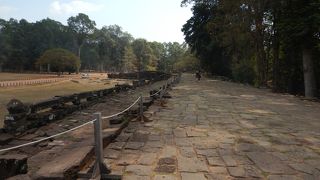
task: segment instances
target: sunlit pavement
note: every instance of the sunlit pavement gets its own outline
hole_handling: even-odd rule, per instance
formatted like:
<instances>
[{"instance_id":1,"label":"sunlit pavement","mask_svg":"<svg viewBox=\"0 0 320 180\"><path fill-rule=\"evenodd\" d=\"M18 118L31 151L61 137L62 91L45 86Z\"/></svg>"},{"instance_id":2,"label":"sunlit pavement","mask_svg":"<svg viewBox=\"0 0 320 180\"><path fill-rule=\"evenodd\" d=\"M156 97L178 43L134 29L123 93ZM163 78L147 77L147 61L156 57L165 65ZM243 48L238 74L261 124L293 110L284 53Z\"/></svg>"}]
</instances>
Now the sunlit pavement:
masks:
<instances>
[{"instance_id":1,"label":"sunlit pavement","mask_svg":"<svg viewBox=\"0 0 320 180\"><path fill-rule=\"evenodd\" d=\"M167 100L166 107L162 108L152 118L153 122L144 125L138 122L132 122L121 134L114 143L110 144L105 150L105 160L113 174L122 174L125 179L154 179L158 180L171 179L195 180L210 179L236 179L240 178L249 179L319 179L320 175L320 104L302 100L289 95L274 94L267 90L263 90L239 84L208 79L197 82L192 74L184 74L180 83L170 93L174 98ZM150 109L157 109L157 105Z\"/></svg>"}]
</instances>

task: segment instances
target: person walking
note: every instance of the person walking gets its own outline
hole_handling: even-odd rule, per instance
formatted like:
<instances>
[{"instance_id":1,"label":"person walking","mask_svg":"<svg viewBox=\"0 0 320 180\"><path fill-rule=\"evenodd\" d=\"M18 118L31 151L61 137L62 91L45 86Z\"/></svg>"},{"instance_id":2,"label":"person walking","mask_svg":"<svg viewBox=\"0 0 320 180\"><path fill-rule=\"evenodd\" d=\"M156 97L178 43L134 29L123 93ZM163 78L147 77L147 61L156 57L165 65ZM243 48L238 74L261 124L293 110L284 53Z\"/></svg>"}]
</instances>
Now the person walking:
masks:
<instances>
[{"instance_id":1,"label":"person walking","mask_svg":"<svg viewBox=\"0 0 320 180\"><path fill-rule=\"evenodd\" d=\"M197 71L196 74L197 75L195 75L198 80L199 82L201 78L201 74L200 71Z\"/></svg>"}]
</instances>

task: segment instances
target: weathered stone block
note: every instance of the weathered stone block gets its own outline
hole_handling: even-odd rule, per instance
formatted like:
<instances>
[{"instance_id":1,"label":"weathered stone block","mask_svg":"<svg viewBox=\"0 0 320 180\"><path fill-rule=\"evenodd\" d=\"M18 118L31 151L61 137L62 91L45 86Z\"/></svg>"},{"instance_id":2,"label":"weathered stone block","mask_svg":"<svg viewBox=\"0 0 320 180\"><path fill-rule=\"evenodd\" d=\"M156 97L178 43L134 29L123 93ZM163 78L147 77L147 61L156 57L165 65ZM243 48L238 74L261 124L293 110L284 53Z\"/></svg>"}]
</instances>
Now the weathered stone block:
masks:
<instances>
[{"instance_id":1,"label":"weathered stone block","mask_svg":"<svg viewBox=\"0 0 320 180\"><path fill-rule=\"evenodd\" d=\"M0 158L0 179L4 179L15 175L28 173L27 172L28 167L27 164L27 156L23 155L15 154L17 155L1 155Z\"/></svg>"}]
</instances>

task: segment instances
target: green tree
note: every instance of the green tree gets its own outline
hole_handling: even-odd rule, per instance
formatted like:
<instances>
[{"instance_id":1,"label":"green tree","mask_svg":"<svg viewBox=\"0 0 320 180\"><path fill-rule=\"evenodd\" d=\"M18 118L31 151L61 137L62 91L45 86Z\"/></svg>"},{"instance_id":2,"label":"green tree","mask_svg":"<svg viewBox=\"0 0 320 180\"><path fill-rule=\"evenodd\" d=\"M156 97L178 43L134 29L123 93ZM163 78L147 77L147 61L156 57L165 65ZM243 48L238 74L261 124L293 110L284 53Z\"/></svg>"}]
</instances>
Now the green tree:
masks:
<instances>
[{"instance_id":1,"label":"green tree","mask_svg":"<svg viewBox=\"0 0 320 180\"><path fill-rule=\"evenodd\" d=\"M202 68L214 74L228 76L238 81L251 83L260 86L271 85L275 91L283 91L298 94L303 93L308 97L313 97L318 89L315 82L320 83L318 70L320 67L318 62L314 62L315 56L319 54L319 35L320 19L319 10L320 4L318 0L309 0L305 1L293 0L283 0L279 1L263 0L259 1L249 0L218 1L214 0L183 0L182 5L192 4L193 16L187 21L182 30L185 35L185 40L200 60Z\"/></svg>"},{"instance_id":2,"label":"green tree","mask_svg":"<svg viewBox=\"0 0 320 180\"><path fill-rule=\"evenodd\" d=\"M320 2L317 0L307 0L305 1L293 0L291 1L285 1L281 4L283 9L282 11L281 20L279 26L279 30L282 35L283 41L287 44L294 44L298 46L297 49L301 52L302 56L303 71L304 79L304 84L305 96L309 98L315 97L317 88L315 72L314 55L317 50L316 48L319 43L320 11Z\"/></svg>"},{"instance_id":3,"label":"green tree","mask_svg":"<svg viewBox=\"0 0 320 180\"><path fill-rule=\"evenodd\" d=\"M124 60L123 67L123 71L126 72L133 72L137 70L138 65L137 62L138 64L137 58L131 46L127 46L125 49L124 57L123 62Z\"/></svg>"},{"instance_id":4,"label":"green tree","mask_svg":"<svg viewBox=\"0 0 320 180\"><path fill-rule=\"evenodd\" d=\"M77 16L73 17L73 16L68 19L68 25L71 30L76 34L76 40L78 47L78 53L79 59L81 56L81 48L85 41L85 40L89 38L89 35L93 34L96 25L95 21L90 20L88 16L86 14L80 13Z\"/></svg>"},{"instance_id":5,"label":"green tree","mask_svg":"<svg viewBox=\"0 0 320 180\"><path fill-rule=\"evenodd\" d=\"M137 39L133 41L132 45L133 51L137 58L137 69L139 72L147 70L153 70L151 69L156 68L151 66L153 58L154 59L152 50L148 43L145 39Z\"/></svg>"},{"instance_id":6,"label":"green tree","mask_svg":"<svg viewBox=\"0 0 320 180\"><path fill-rule=\"evenodd\" d=\"M200 64L200 62L198 58L188 50L183 55L182 54L180 58L175 61L173 67L175 68L172 70L176 71L185 72L185 71L194 72L200 69L201 69Z\"/></svg>"},{"instance_id":7,"label":"green tree","mask_svg":"<svg viewBox=\"0 0 320 180\"><path fill-rule=\"evenodd\" d=\"M46 65L50 65L50 67L53 71L58 72L58 74L65 72L69 72L69 73L78 71L80 67L80 60L76 55L69 51L64 49L58 48L56 49L52 49L45 51L41 57L37 60L36 65L42 66Z\"/></svg>"}]
</instances>

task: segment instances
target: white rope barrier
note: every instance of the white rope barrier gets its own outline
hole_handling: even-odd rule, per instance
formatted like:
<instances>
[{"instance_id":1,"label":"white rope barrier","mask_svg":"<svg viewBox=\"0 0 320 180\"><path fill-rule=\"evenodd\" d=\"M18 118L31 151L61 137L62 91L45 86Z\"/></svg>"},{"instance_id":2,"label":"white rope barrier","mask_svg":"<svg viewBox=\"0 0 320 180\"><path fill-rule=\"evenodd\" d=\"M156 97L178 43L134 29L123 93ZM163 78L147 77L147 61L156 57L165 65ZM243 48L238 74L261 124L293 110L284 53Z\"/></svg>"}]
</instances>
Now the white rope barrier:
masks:
<instances>
[{"instance_id":1,"label":"white rope barrier","mask_svg":"<svg viewBox=\"0 0 320 180\"><path fill-rule=\"evenodd\" d=\"M152 97L158 95L158 93L159 93L163 90L161 89L155 93L149 96Z\"/></svg>"},{"instance_id":2,"label":"white rope barrier","mask_svg":"<svg viewBox=\"0 0 320 180\"><path fill-rule=\"evenodd\" d=\"M27 146L39 143L43 141L45 141L62 135L78 129L85 126L89 124L91 124L97 120L95 119L93 120L92 120L76 127L70 129L60 133L47 137L34 141L27 143L23 144L8 148L0 149L0 153L3 152L16 149ZM140 96L141 97L137 98L135 102L134 102L128 107L122 111L118 113L111 115L103 117L101 118L104 119L108 119L119 115L122 114L130 109L138 102L144 97ZM160 90L155 93L149 96L151 97L156 95L162 91L167 89L166 88L164 89L161 88Z\"/></svg>"},{"instance_id":3,"label":"white rope barrier","mask_svg":"<svg viewBox=\"0 0 320 180\"><path fill-rule=\"evenodd\" d=\"M45 138L39 139L39 140L27 143L12 147L9 148L1 149L0 152L3 152L15 149L17 149L22 147L27 146L38 143L43 141L48 140L55 137L65 134L72 131L76 130L89 124L91 124L95 121L97 120L95 119L93 120L92 120L83 124L68 130L51 136Z\"/></svg>"},{"instance_id":4,"label":"white rope barrier","mask_svg":"<svg viewBox=\"0 0 320 180\"><path fill-rule=\"evenodd\" d=\"M158 95L159 95L160 92L164 90L167 90L165 89L160 88L160 90L159 90L155 93L149 96L152 97ZM170 79L166 81L166 86L165 87L167 88L168 81L170 80Z\"/></svg>"},{"instance_id":5,"label":"white rope barrier","mask_svg":"<svg viewBox=\"0 0 320 180\"><path fill-rule=\"evenodd\" d=\"M141 97L137 98L138 99L127 108L120 112L112 115L102 117L102 119L107 119L118 116L118 115L122 114L132 108L140 99L141 98L143 97L139 96Z\"/></svg>"},{"instance_id":6,"label":"white rope barrier","mask_svg":"<svg viewBox=\"0 0 320 180\"><path fill-rule=\"evenodd\" d=\"M34 141L27 143L12 147L3 149L0 149L0 152L3 152L16 149L27 146L39 143L43 141L45 141L70 132L76 130L89 124L93 124L92 123L97 120L96 119L92 120L76 127L72 128L68 130L51 136ZM141 97L139 97L134 103L124 110L118 113L108 116L103 117L102 119L106 119L114 117L119 115L127 111L131 108L139 101Z\"/></svg>"}]
</instances>

